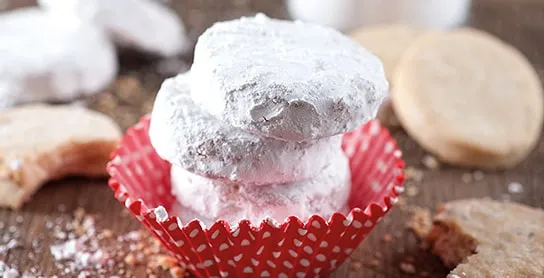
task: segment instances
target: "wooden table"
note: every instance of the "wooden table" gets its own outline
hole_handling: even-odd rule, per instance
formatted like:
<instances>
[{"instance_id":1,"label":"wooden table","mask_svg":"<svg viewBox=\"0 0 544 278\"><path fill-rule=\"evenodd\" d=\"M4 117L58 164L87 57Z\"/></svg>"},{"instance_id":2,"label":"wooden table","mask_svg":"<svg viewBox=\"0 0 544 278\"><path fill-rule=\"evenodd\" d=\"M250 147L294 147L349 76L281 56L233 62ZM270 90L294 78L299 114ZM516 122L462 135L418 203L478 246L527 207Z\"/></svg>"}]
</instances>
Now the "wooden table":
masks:
<instances>
[{"instance_id":1,"label":"wooden table","mask_svg":"<svg viewBox=\"0 0 544 278\"><path fill-rule=\"evenodd\" d=\"M28 258L33 238L42 234L42 245L46 246L54 240L45 230L46 219L66 216L78 207L97 215L103 223L103 227L121 233L136 229L140 226L133 218L124 216L124 209L114 198L105 180L68 179L49 184L41 189L31 202L20 211L0 210L0 235L7 235L9 227L17 226L21 233L21 246L0 254L0 259L24 271L36 266L45 277L59 273L49 252L42 252L33 259ZM398 140L408 166L422 170L424 174L421 182L408 184L410 194L405 194L404 203L432 209L439 203L454 199L472 197L488 197L499 200L507 199L539 207L544 206L544 141L534 150L529 158L514 170L482 173L443 165L439 170L426 169L421 162L424 152L400 130L393 133ZM405 228L406 222L410 215L409 210L396 207L377 227L350 259L332 277L415 277L427 275L431 277L444 277L448 271L436 257L419 247L419 240L413 233ZM135 122L137 118L150 110L155 92L169 70L182 70L190 63L191 57L183 57L179 60L164 61L123 51L120 59L122 68L118 81L102 94L84 101L90 106L112 116L125 128ZM488 31L513 44L526 54L537 68L542 79L544 72L544 0L474 0L469 24ZM178 1L172 0L173 6L182 14L191 38L195 39L205 28L215 21L233 18L260 11L274 17L286 18L285 8L279 1L259 0L182 0ZM517 182L523 185L523 193L510 194L507 188L510 182ZM409 275L398 266L405 261L412 262L417 274ZM12 0L4 9L31 4L31 0ZM144 277L146 273L135 268L136 277ZM472 182L465 182L468 176L475 178Z\"/></svg>"}]
</instances>

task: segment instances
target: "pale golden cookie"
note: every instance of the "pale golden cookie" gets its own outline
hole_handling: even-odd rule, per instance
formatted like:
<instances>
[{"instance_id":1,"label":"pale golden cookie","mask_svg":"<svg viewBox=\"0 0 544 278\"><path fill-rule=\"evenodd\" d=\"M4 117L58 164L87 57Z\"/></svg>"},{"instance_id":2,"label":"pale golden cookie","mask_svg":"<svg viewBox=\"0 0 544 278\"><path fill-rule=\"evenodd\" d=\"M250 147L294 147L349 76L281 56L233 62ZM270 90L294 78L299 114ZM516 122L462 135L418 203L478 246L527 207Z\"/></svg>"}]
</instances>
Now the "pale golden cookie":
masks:
<instances>
[{"instance_id":1,"label":"pale golden cookie","mask_svg":"<svg viewBox=\"0 0 544 278\"><path fill-rule=\"evenodd\" d=\"M398 64L393 79L392 103L397 116L408 133L427 150L435 154L443 161L464 166L487 168L500 168L511 167L523 160L536 144L540 134L543 118L543 100L541 83L534 69L522 53L513 47L486 33L472 29L461 29L445 33L426 33L412 44Z\"/></svg>"},{"instance_id":2,"label":"pale golden cookie","mask_svg":"<svg viewBox=\"0 0 544 278\"><path fill-rule=\"evenodd\" d=\"M0 207L20 208L40 186L49 181L69 176L103 177L107 175L105 168L109 155L116 145L121 133L119 127L110 119L104 115L81 107L65 105L61 106L29 105L0 112Z\"/></svg>"},{"instance_id":3,"label":"pale golden cookie","mask_svg":"<svg viewBox=\"0 0 544 278\"><path fill-rule=\"evenodd\" d=\"M393 24L395 25L381 25L369 27L364 27L357 30L350 34L351 37L380 58L384 66L385 73L391 87L393 87L392 79L393 73L400 59L406 50L418 37L424 33L424 28L407 25ZM377 117L381 123L389 127L397 127L401 125L396 118L393 108L389 99L386 99L378 111Z\"/></svg>"},{"instance_id":4,"label":"pale golden cookie","mask_svg":"<svg viewBox=\"0 0 544 278\"><path fill-rule=\"evenodd\" d=\"M406 50L418 37L424 33L424 29L418 27L407 25L402 25L381 25L369 27L364 27L357 30L350 34L350 37L358 42L364 47L380 58L384 66L385 73L388 80L391 82L392 80L393 73L400 59Z\"/></svg>"},{"instance_id":5,"label":"pale golden cookie","mask_svg":"<svg viewBox=\"0 0 544 278\"><path fill-rule=\"evenodd\" d=\"M483 199L468 199L450 202L443 206L433 220L434 226L427 236L427 241L432 244L432 252L440 257L446 266L454 268L448 277L452 278L467 277L473 278L504 277L516 278L529 277L544 277L544 210L513 203L504 203Z\"/></svg>"}]
</instances>

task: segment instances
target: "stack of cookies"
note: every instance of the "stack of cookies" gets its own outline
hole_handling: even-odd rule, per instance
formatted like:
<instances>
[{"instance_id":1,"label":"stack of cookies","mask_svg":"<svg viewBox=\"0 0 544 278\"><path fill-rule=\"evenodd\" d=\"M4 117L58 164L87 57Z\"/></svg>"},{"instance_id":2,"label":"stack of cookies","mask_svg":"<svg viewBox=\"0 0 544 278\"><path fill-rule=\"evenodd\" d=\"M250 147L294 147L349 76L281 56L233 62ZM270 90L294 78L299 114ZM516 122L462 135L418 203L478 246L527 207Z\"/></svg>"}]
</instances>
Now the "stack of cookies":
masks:
<instances>
[{"instance_id":1,"label":"stack of cookies","mask_svg":"<svg viewBox=\"0 0 544 278\"><path fill-rule=\"evenodd\" d=\"M358 44L333 29L305 23L275 20L260 14L254 17L218 23L209 28L199 39L195 49L195 58L191 71L165 81L157 95L151 119L150 134L152 145L160 156L172 164L172 189L184 209L180 214L210 223L220 218L234 223L245 218L257 223L266 218L282 221L291 214L305 220L314 213L327 217L345 208L351 186L348 160L341 148L342 133L355 129L374 117L389 88L380 60Z\"/></svg>"}]
</instances>

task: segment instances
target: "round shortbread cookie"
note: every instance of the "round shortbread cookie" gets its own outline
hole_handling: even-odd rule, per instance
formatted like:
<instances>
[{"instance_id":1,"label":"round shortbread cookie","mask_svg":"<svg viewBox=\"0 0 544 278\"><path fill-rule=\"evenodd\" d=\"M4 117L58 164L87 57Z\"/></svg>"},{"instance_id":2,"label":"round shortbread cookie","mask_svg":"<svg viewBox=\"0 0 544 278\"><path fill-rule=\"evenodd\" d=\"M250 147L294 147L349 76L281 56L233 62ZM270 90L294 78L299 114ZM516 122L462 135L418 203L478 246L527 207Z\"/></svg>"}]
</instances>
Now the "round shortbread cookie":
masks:
<instances>
[{"instance_id":1,"label":"round shortbread cookie","mask_svg":"<svg viewBox=\"0 0 544 278\"><path fill-rule=\"evenodd\" d=\"M192 95L194 99L210 113L234 126L268 137L290 141L300 141L323 138L351 130L374 118L379 106L387 94L388 86L381 63L378 58L352 40L333 29L312 24L271 19L261 14L253 17L217 23L204 32L197 42L193 67Z\"/></svg>"},{"instance_id":2,"label":"round shortbread cookie","mask_svg":"<svg viewBox=\"0 0 544 278\"><path fill-rule=\"evenodd\" d=\"M406 131L427 150L436 154L441 160L455 164L487 168L511 167L521 161L535 145L540 134L543 118L543 104L542 87L536 72L522 53L513 47L486 33L471 29L461 29L447 33L431 33L424 35L413 44L401 60L394 75L392 99L393 105L398 117Z\"/></svg>"},{"instance_id":3,"label":"round shortbread cookie","mask_svg":"<svg viewBox=\"0 0 544 278\"><path fill-rule=\"evenodd\" d=\"M151 143L161 157L192 172L203 176L241 182L248 184L263 184L291 182L308 178L323 170L329 162L329 156L341 149L341 136L336 136L324 139L304 142L289 142L262 137L231 126L214 117L206 112L192 101L190 91L190 84L193 73L186 73L166 80L159 91L154 106L151 119L150 132Z\"/></svg>"},{"instance_id":4,"label":"round shortbread cookie","mask_svg":"<svg viewBox=\"0 0 544 278\"><path fill-rule=\"evenodd\" d=\"M38 8L24 8L0 14L0 109L9 107L20 103L46 101L68 101L81 96L98 92L105 87L114 79L118 69L116 53L113 45L102 31L91 25L82 23L74 19L59 19L53 14Z\"/></svg>"},{"instance_id":5,"label":"round shortbread cookie","mask_svg":"<svg viewBox=\"0 0 544 278\"><path fill-rule=\"evenodd\" d=\"M279 222L292 215L299 217L303 221L315 213L327 218L335 212L343 210L346 206L351 187L350 178L350 172L347 158L341 150L337 150L336 154L328 157L331 164L310 179L288 184L275 184L257 187L248 185L238 185L205 178L186 171L180 167L174 166L171 171L172 189L173 193L177 198L181 206L189 209L205 221L211 223L219 219L224 219L234 224L243 219L248 219L255 223L259 223L264 219L270 217ZM187 212L180 215L191 215Z\"/></svg>"}]
</instances>

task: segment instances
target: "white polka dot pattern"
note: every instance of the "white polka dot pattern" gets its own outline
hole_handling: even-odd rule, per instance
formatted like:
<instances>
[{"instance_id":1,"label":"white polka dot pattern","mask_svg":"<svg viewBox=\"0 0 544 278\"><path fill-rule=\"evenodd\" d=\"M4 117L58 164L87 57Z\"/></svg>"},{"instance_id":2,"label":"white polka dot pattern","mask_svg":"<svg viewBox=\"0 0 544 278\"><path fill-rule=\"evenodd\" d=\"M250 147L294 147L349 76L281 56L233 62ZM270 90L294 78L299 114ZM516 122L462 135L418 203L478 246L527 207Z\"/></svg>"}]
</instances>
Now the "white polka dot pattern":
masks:
<instances>
[{"instance_id":1,"label":"white polka dot pattern","mask_svg":"<svg viewBox=\"0 0 544 278\"><path fill-rule=\"evenodd\" d=\"M144 117L139 124L128 130L108 167L111 178L109 183L119 201L124 204L137 219L158 237L165 246L197 277L322 277L332 272L346 260L376 224L390 209L403 189L403 162L396 144L387 131L374 121L344 136L343 148L349 157L352 174L351 212L346 216L336 212L328 221L317 215L312 216L305 224L295 217L291 217L279 225L269 221L251 224L248 220L230 224L219 221L206 229L198 220L183 224L176 216L170 215L160 223L155 217L152 209L161 205L168 211L176 200L170 193L169 171L170 165L159 158L150 146L148 135L149 117Z\"/></svg>"}]
</instances>

